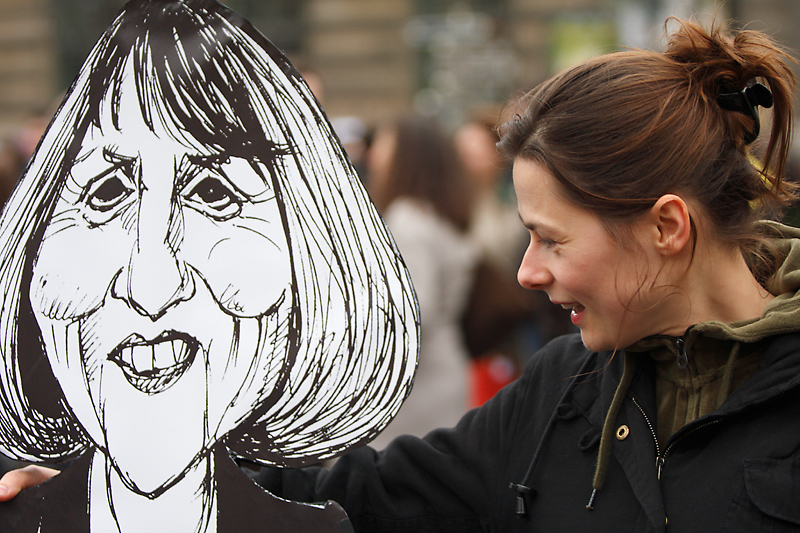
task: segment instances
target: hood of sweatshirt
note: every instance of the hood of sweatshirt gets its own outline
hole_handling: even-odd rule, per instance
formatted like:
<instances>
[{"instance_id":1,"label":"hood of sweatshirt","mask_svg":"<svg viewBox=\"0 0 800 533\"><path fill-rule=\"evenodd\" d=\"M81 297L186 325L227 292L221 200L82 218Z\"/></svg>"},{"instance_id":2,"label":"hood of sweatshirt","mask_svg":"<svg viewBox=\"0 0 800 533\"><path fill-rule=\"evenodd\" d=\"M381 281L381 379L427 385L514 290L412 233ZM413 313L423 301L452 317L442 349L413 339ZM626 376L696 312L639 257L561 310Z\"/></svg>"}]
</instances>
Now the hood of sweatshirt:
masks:
<instances>
[{"instance_id":1,"label":"hood of sweatshirt","mask_svg":"<svg viewBox=\"0 0 800 533\"><path fill-rule=\"evenodd\" d=\"M731 341L735 343L753 343L775 335L800 331L800 229L768 221L760 222L760 227L766 235L778 256L777 268L767 281L764 287L776 297L767 305L762 316L747 320L729 323L718 321L707 321L690 326L681 337L656 335L642 339L625 350L634 352L650 351L665 346L679 359L679 366L686 363L680 361L680 357L686 357L681 352L703 338L716 340Z\"/></svg>"},{"instance_id":2,"label":"hood of sweatshirt","mask_svg":"<svg viewBox=\"0 0 800 533\"><path fill-rule=\"evenodd\" d=\"M776 296L768 305L761 317L749 320L731 323L712 321L701 323L689 328L686 335L687 341L697 335L747 343L759 341L767 337L779 334L800 331L800 229L773 222L762 222L761 227L769 237L771 242L779 256L778 268L767 281L765 288L772 294Z\"/></svg>"}]
</instances>

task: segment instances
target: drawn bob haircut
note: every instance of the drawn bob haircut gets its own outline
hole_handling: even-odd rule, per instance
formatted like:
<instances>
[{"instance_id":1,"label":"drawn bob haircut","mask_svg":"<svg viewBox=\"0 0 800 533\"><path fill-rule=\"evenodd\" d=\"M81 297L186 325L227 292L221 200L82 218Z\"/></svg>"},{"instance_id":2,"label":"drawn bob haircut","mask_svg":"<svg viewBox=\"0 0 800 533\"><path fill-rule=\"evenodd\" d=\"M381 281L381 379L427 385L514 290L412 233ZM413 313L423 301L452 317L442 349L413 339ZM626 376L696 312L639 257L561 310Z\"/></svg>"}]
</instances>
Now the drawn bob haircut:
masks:
<instances>
[{"instance_id":1,"label":"drawn bob haircut","mask_svg":"<svg viewBox=\"0 0 800 533\"><path fill-rule=\"evenodd\" d=\"M0 312L0 451L22 460L48 462L75 458L91 446L51 373L29 297L32 270L42 238L88 126L99 123L100 102L118 100L116 80L123 74L135 77L141 113L147 125L166 124L177 141L256 161L281 151L267 178L278 199L291 256L292 288L281 322L286 339L276 355L269 343L254 363L254 373L265 373L277 355L286 361L278 386L259 397L250 415L221 439L232 453L268 464L299 466L338 455L373 438L391 420L409 391L415 368L419 333L418 309L410 280L393 241L362 188L326 118L304 81L281 53L245 21L218 4L207 0L165 3L158 16L151 16L159 1L139 0L129 3L93 48L0 218L0 281L4 300Z\"/></svg>"}]
</instances>

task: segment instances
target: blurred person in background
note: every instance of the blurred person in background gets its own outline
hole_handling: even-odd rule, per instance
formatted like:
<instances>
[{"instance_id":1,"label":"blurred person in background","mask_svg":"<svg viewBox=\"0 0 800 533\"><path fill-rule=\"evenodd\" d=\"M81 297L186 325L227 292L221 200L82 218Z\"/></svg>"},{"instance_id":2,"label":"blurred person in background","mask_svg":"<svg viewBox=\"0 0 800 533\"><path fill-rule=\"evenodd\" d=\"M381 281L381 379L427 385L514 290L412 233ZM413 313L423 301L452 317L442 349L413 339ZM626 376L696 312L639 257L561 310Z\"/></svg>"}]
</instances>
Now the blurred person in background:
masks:
<instances>
[{"instance_id":1,"label":"blurred person in background","mask_svg":"<svg viewBox=\"0 0 800 533\"><path fill-rule=\"evenodd\" d=\"M517 281L516 271L528 242L528 235L520 222L511 180L509 162L496 147L500 139L496 130L501 110L492 106L473 111L468 120L457 129L454 136L454 143L475 197L469 233L480 250L481 258L476 269L475 279L462 323L466 344L471 357L470 407L480 406L500 389L518 377L526 359L548 341L572 330L568 312L552 305L544 293L524 290Z\"/></svg>"},{"instance_id":2,"label":"blurred person in background","mask_svg":"<svg viewBox=\"0 0 800 533\"><path fill-rule=\"evenodd\" d=\"M357 116L347 115L348 116L331 117L331 124L359 177L364 182L367 173L366 162L370 139L370 133L364 121Z\"/></svg>"},{"instance_id":3,"label":"blurred person in background","mask_svg":"<svg viewBox=\"0 0 800 533\"><path fill-rule=\"evenodd\" d=\"M25 160L22 155L13 142L0 140L0 206L2 206L8 198L22 172L25 164Z\"/></svg>"},{"instance_id":4,"label":"blurred person in background","mask_svg":"<svg viewBox=\"0 0 800 533\"><path fill-rule=\"evenodd\" d=\"M368 189L394 237L412 278L421 311L421 332L419 365L412 391L395 419L373 443L378 450L399 434L423 435L436 427L454 425L468 408L469 360L459 323L465 308L475 266L479 256L478 250L467 234L471 216L472 197L452 141L434 118L409 113L377 129L367 160L369 172Z\"/></svg>"},{"instance_id":5,"label":"blurred person in background","mask_svg":"<svg viewBox=\"0 0 800 533\"><path fill-rule=\"evenodd\" d=\"M454 136L454 143L468 179L473 189L475 200L469 232L489 261L509 275L515 280L517 267L527 245L527 234L520 224L510 178L509 163L496 147L499 137L495 130L500 114L499 108L475 111L469 120L459 127Z\"/></svg>"},{"instance_id":6,"label":"blurred person in background","mask_svg":"<svg viewBox=\"0 0 800 533\"><path fill-rule=\"evenodd\" d=\"M4 205L13 190L35 151L40 139L66 94L62 92L46 105L40 106L31 112L21 125L4 139L0 139L0 208Z\"/></svg>"}]
</instances>

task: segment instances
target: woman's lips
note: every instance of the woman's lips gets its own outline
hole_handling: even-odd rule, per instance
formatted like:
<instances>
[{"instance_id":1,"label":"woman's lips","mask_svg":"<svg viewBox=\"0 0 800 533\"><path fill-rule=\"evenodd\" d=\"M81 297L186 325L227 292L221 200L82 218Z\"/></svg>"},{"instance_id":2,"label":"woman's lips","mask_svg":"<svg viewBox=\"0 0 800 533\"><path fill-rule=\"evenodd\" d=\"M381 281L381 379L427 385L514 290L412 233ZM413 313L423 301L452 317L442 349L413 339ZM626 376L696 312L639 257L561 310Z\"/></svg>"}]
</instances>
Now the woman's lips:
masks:
<instances>
[{"instance_id":1,"label":"woman's lips","mask_svg":"<svg viewBox=\"0 0 800 533\"><path fill-rule=\"evenodd\" d=\"M574 325L579 326L582 320L585 309L582 305L577 304L571 308L570 319Z\"/></svg>"},{"instance_id":2,"label":"woman's lips","mask_svg":"<svg viewBox=\"0 0 800 533\"><path fill-rule=\"evenodd\" d=\"M585 308L584 306L578 303L564 303L552 301L557 305L560 305L564 309L570 311L570 318L573 324L578 325L581 321Z\"/></svg>"},{"instance_id":3,"label":"woman's lips","mask_svg":"<svg viewBox=\"0 0 800 533\"><path fill-rule=\"evenodd\" d=\"M109 360L117 364L121 369L127 381L135 388L141 392L151 395L165 391L175 384L192 365L199 347L199 341L185 333L170 331L161 334L156 338L148 340L137 334L133 334L115 348L109 356Z\"/></svg>"}]
</instances>

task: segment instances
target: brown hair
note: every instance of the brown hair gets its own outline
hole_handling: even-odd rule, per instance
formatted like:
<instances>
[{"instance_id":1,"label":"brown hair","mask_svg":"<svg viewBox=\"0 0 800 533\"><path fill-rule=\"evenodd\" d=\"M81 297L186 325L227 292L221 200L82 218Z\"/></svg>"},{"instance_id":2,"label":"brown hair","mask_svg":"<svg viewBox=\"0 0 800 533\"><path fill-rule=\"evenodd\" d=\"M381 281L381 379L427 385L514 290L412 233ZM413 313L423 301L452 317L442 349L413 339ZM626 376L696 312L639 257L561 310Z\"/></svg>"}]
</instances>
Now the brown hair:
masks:
<instances>
[{"instance_id":1,"label":"brown hair","mask_svg":"<svg viewBox=\"0 0 800 533\"><path fill-rule=\"evenodd\" d=\"M500 147L509 157L535 160L547 166L569 200L599 216L613 235L652 206L665 193L682 194L696 201L709 225L710 233L731 246L737 247L752 261L753 242L762 242L753 222L773 208L784 206L794 199L794 186L782 180L789 149L792 127L792 93L796 80L787 64L792 58L767 36L755 31L741 31L733 37L716 28L706 31L695 23L681 20L663 53L640 50L622 51L592 59L567 70L533 89L521 101L523 111L502 126ZM774 100L771 130L764 154L762 170L754 167L744 137L757 126L747 114L723 109L717 102L718 95L742 90L756 79L768 85Z\"/></svg>"},{"instance_id":2,"label":"brown hair","mask_svg":"<svg viewBox=\"0 0 800 533\"><path fill-rule=\"evenodd\" d=\"M370 189L373 201L382 212L398 197L411 197L430 203L437 213L463 231L469 226L472 207L472 193L464 177L460 161L451 140L444 132L435 118L415 114L409 114L401 117L389 126L395 135L395 147L386 179L377 181Z\"/></svg>"}]
</instances>

